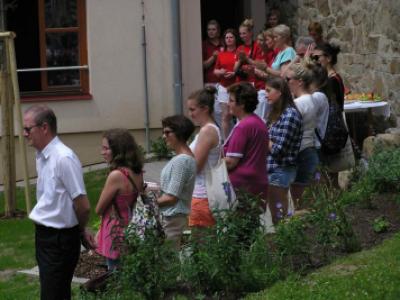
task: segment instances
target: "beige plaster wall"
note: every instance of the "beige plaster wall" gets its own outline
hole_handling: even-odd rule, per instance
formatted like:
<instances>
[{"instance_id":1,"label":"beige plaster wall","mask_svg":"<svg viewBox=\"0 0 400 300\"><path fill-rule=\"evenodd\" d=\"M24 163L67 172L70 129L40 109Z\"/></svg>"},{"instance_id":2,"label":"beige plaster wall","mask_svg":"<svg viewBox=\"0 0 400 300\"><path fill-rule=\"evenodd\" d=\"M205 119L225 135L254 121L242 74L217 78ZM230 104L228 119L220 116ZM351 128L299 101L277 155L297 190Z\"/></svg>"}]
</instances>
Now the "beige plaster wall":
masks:
<instances>
[{"instance_id":1,"label":"beige plaster wall","mask_svg":"<svg viewBox=\"0 0 400 300\"><path fill-rule=\"evenodd\" d=\"M99 151L101 132L111 127L125 127L132 130L135 137L141 145L145 145L144 127L145 117L144 94L144 64L142 44L142 8L140 0L87 0L87 32L90 79L90 93L94 96L92 100L53 102L43 103L50 106L55 112L58 118L58 126L61 139L77 153L84 166L102 161ZM145 17L148 71L148 81L151 140L160 136L160 119L174 113L172 42L171 1L145 0ZM200 15L200 3L196 0L182 0L180 4L181 14L182 62L183 96L184 100L190 92L202 86ZM34 161L34 151L28 148L29 176L35 176ZM19 156L17 151L17 178L21 179L22 175ZM22 110L26 109L31 104L22 104ZM3 164L0 159L0 171Z\"/></svg>"}]
</instances>

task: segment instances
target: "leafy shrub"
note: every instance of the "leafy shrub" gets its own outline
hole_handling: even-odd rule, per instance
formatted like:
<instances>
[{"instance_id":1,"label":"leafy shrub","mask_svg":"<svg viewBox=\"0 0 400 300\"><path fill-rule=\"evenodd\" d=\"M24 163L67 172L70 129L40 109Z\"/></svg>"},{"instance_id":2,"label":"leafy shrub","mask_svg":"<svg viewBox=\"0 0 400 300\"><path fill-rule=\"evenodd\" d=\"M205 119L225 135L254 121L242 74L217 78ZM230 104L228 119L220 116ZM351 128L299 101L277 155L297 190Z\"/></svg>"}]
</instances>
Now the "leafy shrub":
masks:
<instances>
[{"instance_id":1,"label":"leafy shrub","mask_svg":"<svg viewBox=\"0 0 400 300\"><path fill-rule=\"evenodd\" d=\"M276 227L276 232L273 238L274 247L276 247L276 252L282 263L282 267L289 268L289 270L300 269L305 268L304 263L309 262L309 251L310 245L305 231L306 227L304 220L300 217L295 216L282 220Z\"/></svg>"},{"instance_id":2,"label":"leafy shrub","mask_svg":"<svg viewBox=\"0 0 400 300\"><path fill-rule=\"evenodd\" d=\"M259 216L261 212L259 205L259 199L239 191L238 196L239 204L236 211L227 211L222 215L216 217L216 225L204 231L201 237L191 241L192 253L184 261L182 265L183 271L182 276L186 282L191 284L193 290L200 293L226 298L242 295L246 292L258 290L264 287L266 283L276 280L276 270L273 266L273 260L268 249L267 243L260 228Z\"/></svg>"},{"instance_id":3,"label":"leafy shrub","mask_svg":"<svg viewBox=\"0 0 400 300\"><path fill-rule=\"evenodd\" d=\"M346 252L353 252L359 250L360 246L344 211L344 206L340 199L341 191L338 190L323 184L314 186L311 193L314 200L311 206L311 212L307 217L308 221L315 230L315 239L318 246L322 248L323 258L326 262L330 260L329 254L331 250L338 248Z\"/></svg>"},{"instance_id":4,"label":"leafy shrub","mask_svg":"<svg viewBox=\"0 0 400 300\"><path fill-rule=\"evenodd\" d=\"M159 159L164 158L169 158L172 156L172 152L171 151L167 146L165 141L161 136L154 141L151 142L151 152L153 152Z\"/></svg>"},{"instance_id":5,"label":"leafy shrub","mask_svg":"<svg viewBox=\"0 0 400 300\"><path fill-rule=\"evenodd\" d=\"M156 299L163 298L164 292L170 287L175 285L180 271L180 265L179 258L175 250L169 244L160 242L160 239L152 235L147 235L145 241L133 236L129 237L127 254L123 257L118 277L114 284L113 288L117 290L129 290L141 294L147 299Z\"/></svg>"},{"instance_id":6,"label":"leafy shrub","mask_svg":"<svg viewBox=\"0 0 400 300\"><path fill-rule=\"evenodd\" d=\"M386 217L382 216L375 219L374 220L372 226L373 226L373 230L377 233L382 233L387 231L390 225L390 224Z\"/></svg>"},{"instance_id":7,"label":"leafy shrub","mask_svg":"<svg viewBox=\"0 0 400 300\"><path fill-rule=\"evenodd\" d=\"M368 163L368 168L365 172L352 187L349 193L345 194L342 198L344 203L362 202L365 206L373 208L372 207L371 201L373 196L379 193L388 193L386 192L396 193L400 193L400 149L391 149L393 150L376 151Z\"/></svg>"}]
</instances>

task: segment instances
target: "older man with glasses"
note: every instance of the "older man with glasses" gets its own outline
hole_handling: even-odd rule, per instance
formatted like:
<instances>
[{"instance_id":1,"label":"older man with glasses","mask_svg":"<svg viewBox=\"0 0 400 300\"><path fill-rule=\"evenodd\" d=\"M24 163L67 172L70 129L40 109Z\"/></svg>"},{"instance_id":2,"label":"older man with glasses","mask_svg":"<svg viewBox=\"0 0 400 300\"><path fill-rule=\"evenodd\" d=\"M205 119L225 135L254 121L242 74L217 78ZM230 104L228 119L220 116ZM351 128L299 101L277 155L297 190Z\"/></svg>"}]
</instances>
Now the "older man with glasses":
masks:
<instances>
[{"instance_id":1,"label":"older man with glasses","mask_svg":"<svg viewBox=\"0 0 400 300\"><path fill-rule=\"evenodd\" d=\"M73 151L63 144L57 136L57 120L53 111L46 106L35 105L27 109L24 115L24 135L29 145L37 150L36 157L36 166L38 175L36 196L37 202L29 216L35 223L35 239L36 257L39 268L41 291L41 300L71 299L71 283L74 271L79 258L81 241L90 248L94 248L95 244L93 237L85 228L89 218L90 208L85 189L80 161Z\"/></svg>"}]
</instances>

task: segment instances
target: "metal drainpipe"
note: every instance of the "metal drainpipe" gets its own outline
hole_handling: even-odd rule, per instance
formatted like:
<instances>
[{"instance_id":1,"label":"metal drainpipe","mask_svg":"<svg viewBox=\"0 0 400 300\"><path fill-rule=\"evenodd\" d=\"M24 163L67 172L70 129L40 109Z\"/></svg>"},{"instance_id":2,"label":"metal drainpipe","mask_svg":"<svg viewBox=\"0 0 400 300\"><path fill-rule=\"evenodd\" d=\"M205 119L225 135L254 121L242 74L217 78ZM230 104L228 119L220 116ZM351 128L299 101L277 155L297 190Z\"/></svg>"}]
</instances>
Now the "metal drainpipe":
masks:
<instances>
[{"instance_id":1,"label":"metal drainpipe","mask_svg":"<svg viewBox=\"0 0 400 300\"><path fill-rule=\"evenodd\" d=\"M174 101L176 114L182 114L183 110L182 89L182 83L181 60L181 56L180 21L180 0L171 0L171 6L172 14L171 12L172 26L172 39L173 61L173 66L172 64L173 72L174 99Z\"/></svg>"},{"instance_id":2,"label":"metal drainpipe","mask_svg":"<svg viewBox=\"0 0 400 300\"><path fill-rule=\"evenodd\" d=\"M142 9L142 47L144 66L143 65L144 80L145 102L145 149L148 154L150 151L150 130L149 125L150 127L149 106L148 83L147 60L147 53L146 49L147 45L146 40L145 15L145 13L144 0L141 1Z\"/></svg>"}]
</instances>

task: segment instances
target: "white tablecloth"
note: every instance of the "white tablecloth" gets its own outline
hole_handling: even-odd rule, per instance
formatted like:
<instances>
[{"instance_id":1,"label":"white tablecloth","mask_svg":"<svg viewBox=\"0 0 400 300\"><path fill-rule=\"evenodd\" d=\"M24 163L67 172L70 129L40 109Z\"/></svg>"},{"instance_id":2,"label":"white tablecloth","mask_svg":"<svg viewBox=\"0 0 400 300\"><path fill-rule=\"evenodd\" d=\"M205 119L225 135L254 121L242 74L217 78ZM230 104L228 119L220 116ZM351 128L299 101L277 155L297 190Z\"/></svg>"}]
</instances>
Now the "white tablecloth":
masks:
<instances>
[{"instance_id":1,"label":"white tablecloth","mask_svg":"<svg viewBox=\"0 0 400 300\"><path fill-rule=\"evenodd\" d=\"M344 106L344 110L346 113L361 112L365 112L369 109L371 109L373 115L383 115L387 119L390 115L390 105L385 101L370 101L372 102L364 101L356 101L351 103L347 103L345 102Z\"/></svg>"}]
</instances>

